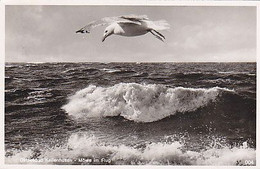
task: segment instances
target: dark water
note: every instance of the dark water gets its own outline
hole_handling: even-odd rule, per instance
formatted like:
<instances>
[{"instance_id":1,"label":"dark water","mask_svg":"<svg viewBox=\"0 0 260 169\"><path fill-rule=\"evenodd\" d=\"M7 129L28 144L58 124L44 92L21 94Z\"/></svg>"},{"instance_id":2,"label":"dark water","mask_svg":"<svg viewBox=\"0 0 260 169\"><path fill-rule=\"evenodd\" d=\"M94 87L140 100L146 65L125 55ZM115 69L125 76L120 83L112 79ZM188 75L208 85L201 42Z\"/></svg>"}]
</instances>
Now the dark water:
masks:
<instances>
[{"instance_id":1,"label":"dark water","mask_svg":"<svg viewBox=\"0 0 260 169\"><path fill-rule=\"evenodd\" d=\"M36 164L123 164L186 165L255 165L256 133L256 63L44 63L40 64L30 63L6 63L5 72L5 148L6 163L11 164L23 163Z\"/></svg>"}]
</instances>

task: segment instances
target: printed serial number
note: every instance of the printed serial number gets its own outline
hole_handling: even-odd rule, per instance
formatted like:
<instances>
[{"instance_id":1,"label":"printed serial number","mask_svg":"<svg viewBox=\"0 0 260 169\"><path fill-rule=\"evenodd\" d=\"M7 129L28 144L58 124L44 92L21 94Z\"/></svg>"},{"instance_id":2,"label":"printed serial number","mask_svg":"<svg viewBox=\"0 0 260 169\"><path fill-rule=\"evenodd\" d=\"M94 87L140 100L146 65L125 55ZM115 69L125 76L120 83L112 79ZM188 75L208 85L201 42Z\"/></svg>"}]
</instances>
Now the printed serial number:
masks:
<instances>
[{"instance_id":1,"label":"printed serial number","mask_svg":"<svg viewBox=\"0 0 260 169\"><path fill-rule=\"evenodd\" d=\"M244 165L248 166L255 165L255 164L254 160L245 160L241 161L243 160L238 160L236 163L236 165L243 166Z\"/></svg>"}]
</instances>

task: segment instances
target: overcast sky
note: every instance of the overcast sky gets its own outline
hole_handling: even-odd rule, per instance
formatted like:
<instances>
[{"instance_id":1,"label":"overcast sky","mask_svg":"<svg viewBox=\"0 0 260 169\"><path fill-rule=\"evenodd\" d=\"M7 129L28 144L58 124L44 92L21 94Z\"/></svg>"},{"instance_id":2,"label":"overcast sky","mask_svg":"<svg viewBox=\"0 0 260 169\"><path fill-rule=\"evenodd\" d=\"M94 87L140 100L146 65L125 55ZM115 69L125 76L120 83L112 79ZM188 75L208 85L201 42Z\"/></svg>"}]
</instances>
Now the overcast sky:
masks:
<instances>
[{"instance_id":1,"label":"overcast sky","mask_svg":"<svg viewBox=\"0 0 260 169\"><path fill-rule=\"evenodd\" d=\"M212 6L196 7L186 6L173 6L169 7L163 6L69 6L6 6L6 37L5 45L6 43L5 60L9 62L97 62L198 62L225 62L256 61L256 7L234 7ZM166 38L165 44L149 33L143 36L131 37L126 37L115 35L110 36L103 42L101 42L102 37L105 27L100 27L92 30L91 34L77 34L74 32L92 21L108 16L112 16L127 15L127 14L146 15L152 20L166 19L172 27L169 31L160 31Z\"/></svg>"}]
</instances>

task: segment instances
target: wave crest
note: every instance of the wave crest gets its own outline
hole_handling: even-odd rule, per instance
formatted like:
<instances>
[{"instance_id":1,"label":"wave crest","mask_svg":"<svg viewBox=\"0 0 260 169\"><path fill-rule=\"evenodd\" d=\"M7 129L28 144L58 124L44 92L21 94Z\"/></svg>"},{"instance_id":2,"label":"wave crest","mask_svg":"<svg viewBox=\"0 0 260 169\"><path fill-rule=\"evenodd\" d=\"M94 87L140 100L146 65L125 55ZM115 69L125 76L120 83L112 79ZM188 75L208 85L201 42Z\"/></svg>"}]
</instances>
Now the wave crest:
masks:
<instances>
[{"instance_id":1,"label":"wave crest","mask_svg":"<svg viewBox=\"0 0 260 169\"><path fill-rule=\"evenodd\" d=\"M174 88L169 88L164 85L148 84L148 85L133 83L122 83L109 87L100 87L92 85L75 93L75 95L71 96L68 103L62 107L68 114L76 118L100 117L117 116L121 116L129 120L132 120L138 122L150 122L157 121L174 114L181 111L182 113L195 111L197 109L206 106L209 102L214 102L219 94L224 91L231 91L227 89L216 87L207 89L201 88L198 89L178 87Z\"/></svg>"}]
</instances>

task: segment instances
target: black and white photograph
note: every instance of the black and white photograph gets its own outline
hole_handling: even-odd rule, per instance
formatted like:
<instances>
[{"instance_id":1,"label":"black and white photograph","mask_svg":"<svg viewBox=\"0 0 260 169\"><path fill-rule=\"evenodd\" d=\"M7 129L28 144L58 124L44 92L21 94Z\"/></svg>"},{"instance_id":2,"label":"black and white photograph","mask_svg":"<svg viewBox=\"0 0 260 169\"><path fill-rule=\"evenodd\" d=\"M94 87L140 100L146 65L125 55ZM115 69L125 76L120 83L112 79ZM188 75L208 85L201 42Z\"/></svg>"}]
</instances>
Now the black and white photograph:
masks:
<instances>
[{"instance_id":1,"label":"black and white photograph","mask_svg":"<svg viewBox=\"0 0 260 169\"><path fill-rule=\"evenodd\" d=\"M5 6L5 50L4 73L4 165L49 165L53 166L62 165L78 165L163 166L256 166L257 120L256 68L257 64L257 5L250 5L139 5L89 5L85 4L55 5L35 5L11 4Z\"/></svg>"}]
</instances>

